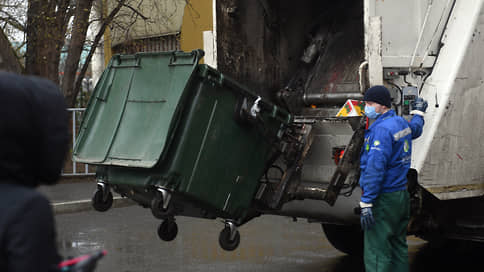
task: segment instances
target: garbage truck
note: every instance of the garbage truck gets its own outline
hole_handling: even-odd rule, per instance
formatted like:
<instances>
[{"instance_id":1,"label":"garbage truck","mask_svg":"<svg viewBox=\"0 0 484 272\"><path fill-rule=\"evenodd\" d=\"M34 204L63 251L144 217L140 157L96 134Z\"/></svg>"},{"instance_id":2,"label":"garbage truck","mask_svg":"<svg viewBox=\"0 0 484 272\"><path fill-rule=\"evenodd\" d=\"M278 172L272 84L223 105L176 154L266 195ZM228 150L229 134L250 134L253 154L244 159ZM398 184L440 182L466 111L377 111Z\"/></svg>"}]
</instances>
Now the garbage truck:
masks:
<instances>
[{"instance_id":1,"label":"garbage truck","mask_svg":"<svg viewBox=\"0 0 484 272\"><path fill-rule=\"evenodd\" d=\"M348 254L357 254L362 252L362 234L356 210L361 192L358 183L360 150L367 121L358 109L365 90L374 85L386 85L391 92L393 107L398 114L409 120L412 102L420 96L429 102L423 134L413 142L412 165L407 177L411 203L411 218L407 232L432 242L453 239L484 241L484 216L482 212L484 185L484 149L480 142L484 83L484 36L484 0L417 0L309 1L229 0L215 2L217 69L198 63L201 51L155 55L115 56L97 86L87 109L74 152L75 160L97 165L98 190L92 200L97 210L107 210L112 202L111 189L136 201L163 221L157 232L163 240L174 240L177 230L174 218L179 215L224 219L224 227L219 236L219 243L225 250L235 250L241 239L236 229L259 215L270 214L303 219L322 225L322 230L334 247ZM357 115L340 114L344 103ZM153 82L144 87L136 87L143 82Z\"/></svg>"}]
</instances>

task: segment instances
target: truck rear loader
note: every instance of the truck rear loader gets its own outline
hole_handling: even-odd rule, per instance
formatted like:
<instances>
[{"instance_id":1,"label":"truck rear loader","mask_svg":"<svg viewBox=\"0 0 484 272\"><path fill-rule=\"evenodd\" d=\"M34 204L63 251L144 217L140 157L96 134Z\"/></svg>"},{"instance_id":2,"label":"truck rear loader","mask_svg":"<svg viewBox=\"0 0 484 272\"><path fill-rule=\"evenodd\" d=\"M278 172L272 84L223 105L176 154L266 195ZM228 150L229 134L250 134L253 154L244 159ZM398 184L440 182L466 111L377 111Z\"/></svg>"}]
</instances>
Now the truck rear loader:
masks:
<instances>
[{"instance_id":1,"label":"truck rear loader","mask_svg":"<svg viewBox=\"0 0 484 272\"><path fill-rule=\"evenodd\" d=\"M256 216L271 214L306 219L310 222L321 224L328 239L337 249L350 254L362 252L362 236L356 211L361 191L358 186L359 156L366 120L358 116L336 117L342 105L362 98L365 90L374 85L386 85L391 92L393 107L399 115L410 118L411 104L418 96L429 101L423 135L413 142L412 166L408 174L408 187L411 197L411 218L407 232L430 241L449 239L484 241L484 164L484 148L480 140L484 118L484 36L484 0L425 0L403 1L394 0L332 1L309 0L305 1L229 0L215 3L217 69L196 66L201 52L188 54L174 53L164 59L169 67L191 65L184 82L176 80L166 85L168 89L178 84L180 91L164 127L165 135L150 134L158 145L141 146L147 152L143 153L121 147L129 144L133 137L121 137L118 131L134 129L123 125L130 123L115 121L109 136L103 138L106 144L114 143L113 147L93 159L93 153L83 153L82 147L88 146L94 138L98 116L110 114L109 98L104 90L115 86L113 67L120 66L135 71L117 77L126 81L118 86L134 86L136 69L143 70L146 57L141 54L129 60L122 56L112 60L111 72L106 72L90 105L100 104L84 122L74 156L77 160L98 165L99 193L96 198L98 206L109 201L110 188L152 209L154 215L171 224L161 228L161 236L173 230L174 215L182 215L225 219L225 226L219 239L222 248L234 250L241 239L236 229ZM200 197L201 189L191 195L187 193L205 153L203 143L211 138L211 122L218 118L217 108L223 104L230 104L235 124L228 124L230 132L220 134L218 140L233 136L234 127L242 126L235 145L259 146L253 150L233 149L244 153L244 159L231 162L240 165L249 160L255 163L245 166L243 174L239 168L215 168L230 181L207 183L217 192ZM236 90L235 95L201 106L209 124L199 129L200 139L182 145L188 157L193 157L191 172L165 176L165 169L171 169L164 161L176 161L180 154L175 150L164 150L163 146L179 146L177 139L189 132L177 132L192 115L181 108L198 108L197 103L184 100L187 91L200 94L201 101L226 90ZM165 97L147 99L148 91L131 98L132 87L119 102L124 106L117 113L116 120L123 120L131 108L165 103ZM224 158L238 157L236 152L221 149L211 155L219 159L213 163L225 163ZM206 85L191 85L195 79L215 87L205 96L191 89ZM238 188L245 188L249 193L234 200ZM218 179L217 174L200 179L200 187L209 179ZM235 184L223 190L216 189L227 182ZM170 74L173 70L157 67L163 72ZM144 185L136 187L129 179ZM226 129L222 122L216 129ZM265 143L259 143L259 139L267 139ZM158 170L150 172L156 164ZM148 152L155 146L157 151ZM245 141L245 136L254 138Z\"/></svg>"}]
</instances>

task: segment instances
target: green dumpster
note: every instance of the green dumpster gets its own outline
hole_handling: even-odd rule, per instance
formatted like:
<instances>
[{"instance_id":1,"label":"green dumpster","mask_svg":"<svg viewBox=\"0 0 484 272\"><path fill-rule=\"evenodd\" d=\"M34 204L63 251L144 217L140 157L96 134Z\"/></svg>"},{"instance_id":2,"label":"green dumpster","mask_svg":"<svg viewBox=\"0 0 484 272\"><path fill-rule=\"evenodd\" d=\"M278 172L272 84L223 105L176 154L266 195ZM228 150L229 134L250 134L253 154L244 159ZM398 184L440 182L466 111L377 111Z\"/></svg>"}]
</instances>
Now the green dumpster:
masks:
<instances>
[{"instance_id":1,"label":"green dumpster","mask_svg":"<svg viewBox=\"0 0 484 272\"><path fill-rule=\"evenodd\" d=\"M73 153L75 161L97 165L98 189L93 198L93 206L100 211L108 210L112 203L111 189L151 209L155 216L165 220L158 232L163 240L173 240L173 218L177 215L228 219L236 225L244 222L259 185L259 180L266 170L275 145L292 117L286 111L258 97L246 88L208 66L198 63L204 51L198 50L190 53L178 52L148 53L114 56L97 84L85 113ZM231 242L236 237L231 224L226 232Z\"/></svg>"}]
</instances>

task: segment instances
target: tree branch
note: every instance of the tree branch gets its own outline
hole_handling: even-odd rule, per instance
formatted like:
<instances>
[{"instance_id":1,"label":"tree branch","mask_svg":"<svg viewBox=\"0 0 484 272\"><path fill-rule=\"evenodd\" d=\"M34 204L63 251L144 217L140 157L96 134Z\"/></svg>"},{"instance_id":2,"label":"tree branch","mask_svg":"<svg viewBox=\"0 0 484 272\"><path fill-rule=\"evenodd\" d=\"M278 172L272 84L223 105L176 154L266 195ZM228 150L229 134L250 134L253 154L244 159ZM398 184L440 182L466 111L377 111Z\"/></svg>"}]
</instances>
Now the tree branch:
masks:
<instances>
[{"instance_id":1,"label":"tree branch","mask_svg":"<svg viewBox=\"0 0 484 272\"><path fill-rule=\"evenodd\" d=\"M5 17L1 17L0 20L1 20L7 23L16 29L21 30L19 31L25 32L26 30L26 28L24 24L23 24L10 14L2 10L1 12L7 16Z\"/></svg>"},{"instance_id":2,"label":"tree branch","mask_svg":"<svg viewBox=\"0 0 484 272\"><path fill-rule=\"evenodd\" d=\"M149 18L145 16L140 12L136 9L129 5L123 5L134 12L134 14L138 15L139 16L144 20L145 20L145 21L149 19Z\"/></svg>"},{"instance_id":3,"label":"tree branch","mask_svg":"<svg viewBox=\"0 0 484 272\"><path fill-rule=\"evenodd\" d=\"M118 3L114 9L110 13L101 26L98 33L97 33L95 38L84 63L81 69L80 73L75 82L73 91L73 95L71 98L70 105L74 107L76 100L77 96L81 88L82 81L88 68L90 62L98 45L100 41L103 36L106 29L113 20L116 15L119 11L124 5L127 0L118 0Z\"/></svg>"}]
</instances>

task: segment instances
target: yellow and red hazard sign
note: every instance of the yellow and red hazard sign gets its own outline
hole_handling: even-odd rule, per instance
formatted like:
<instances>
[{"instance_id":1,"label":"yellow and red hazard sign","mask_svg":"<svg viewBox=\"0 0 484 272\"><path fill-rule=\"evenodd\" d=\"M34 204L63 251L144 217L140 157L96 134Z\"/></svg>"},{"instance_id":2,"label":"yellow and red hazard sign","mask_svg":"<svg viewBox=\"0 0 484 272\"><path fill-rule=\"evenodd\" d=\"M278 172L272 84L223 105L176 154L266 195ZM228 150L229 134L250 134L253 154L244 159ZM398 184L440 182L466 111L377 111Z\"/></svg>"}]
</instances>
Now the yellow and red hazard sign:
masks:
<instances>
[{"instance_id":1,"label":"yellow and red hazard sign","mask_svg":"<svg viewBox=\"0 0 484 272\"><path fill-rule=\"evenodd\" d=\"M336 115L336 117L352 117L363 116L364 112L365 103L364 101L348 99L344 105L339 111Z\"/></svg>"}]
</instances>

